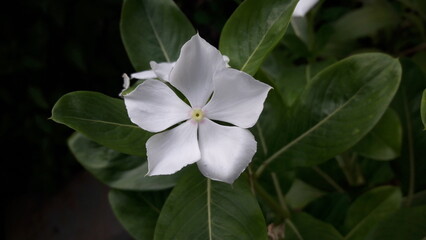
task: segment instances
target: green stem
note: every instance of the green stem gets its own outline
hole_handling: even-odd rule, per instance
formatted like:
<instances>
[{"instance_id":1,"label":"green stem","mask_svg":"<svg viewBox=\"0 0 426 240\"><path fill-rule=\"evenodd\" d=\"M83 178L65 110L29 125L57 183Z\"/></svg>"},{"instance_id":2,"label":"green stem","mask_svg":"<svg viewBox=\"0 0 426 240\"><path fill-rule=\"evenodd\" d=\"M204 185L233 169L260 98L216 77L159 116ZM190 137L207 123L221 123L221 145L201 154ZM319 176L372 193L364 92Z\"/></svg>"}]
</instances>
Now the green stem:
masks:
<instances>
[{"instance_id":1,"label":"green stem","mask_svg":"<svg viewBox=\"0 0 426 240\"><path fill-rule=\"evenodd\" d=\"M306 66L305 73L306 80L307 82L305 83L309 84L311 80L311 65L310 60L309 62Z\"/></svg>"},{"instance_id":2,"label":"green stem","mask_svg":"<svg viewBox=\"0 0 426 240\"><path fill-rule=\"evenodd\" d=\"M286 219L285 223L291 228L299 240L304 240L304 239L301 234L297 228L290 219Z\"/></svg>"},{"instance_id":3,"label":"green stem","mask_svg":"<svg viewBox=\"0 0 426 240\"><path fill-rule=\"evenodd\" d=\"M260 184L255 181L254 183L254 187L258 196L259 196L265 201L267 205L283 218L287 218L289 217L289 213L282 208L275 200Z\"/></svg>"},{"instance_id":4,"label":"green stem","mask_svg":"<svg viewBox=\"0 0 426 240\"><path fill-rule=\"evenodd\" d=\"M208 177L207 179L207 201L208 219L208 227L209 239L212 239L212 229L211 218L212 220L211 213L211 181Z\"/></svg>"},{"instance_id":5,"label":"green stem","mask_svg":"<svg viewBox=\"0 0 426 240\"><path fill-rule=\"evenodd\" d=\"M344 173L349 185L354 186L359 186L365 183L365 180L362 174L361 168L358 163L356 154L352 154L344 153L343 154L336 156L337 161L339 165Z\"/></svg>"},{"instance_id":6,"label":"green stem","mask_svg":"<svg viewBox=\"0 0 426 240\"><path fill-rule=\"evenodd\" d=\"M276 193L277 193L279 202L283 210L286 211L288 216L290 216L290 212L288 207L285 201L284 196L282 192L280 184L277 176L276 173L272 172L271 175L275 189Z\"/></svg>"},{"instance_id":7,"label":"green stem","mask_svg":"<svg viewBox=\"0 0 426 240\"><path fill-rule=\"evenodd\" d=\"M328 174L322 171L319 167L315 166L311 168L319 175L324 178L324 180L328 183L335 189L340 193L344 193L346 191L338 185Z\"/></svg>"},{"instance_id":8,"label":"green stem","mask_svg":"<svg viewBox=\"0 0 426 240\"><path fill-rule=\"evenodd\" d=\"M261 128L259 122L258 123L257 121L256 126L259 136L262 148L265 156L266 156L268 151L265 139Z\"/></svg>"},{"instance_id":9,"label":"green stem","mask_svg":"<svg viewBox=\"0 0 426 240\"><path fill-rule=\"evenodd\" d=\"M404 110L406 121L407 132L407 136L409 160L409 186L407 200L407 206L410 206L412 201L415 189L415 163L413 143L413 139L411 121L410 114L408 108L407 100L405 92L405 88L403 88L403 96Z\"/></svg>"}]
</instances>

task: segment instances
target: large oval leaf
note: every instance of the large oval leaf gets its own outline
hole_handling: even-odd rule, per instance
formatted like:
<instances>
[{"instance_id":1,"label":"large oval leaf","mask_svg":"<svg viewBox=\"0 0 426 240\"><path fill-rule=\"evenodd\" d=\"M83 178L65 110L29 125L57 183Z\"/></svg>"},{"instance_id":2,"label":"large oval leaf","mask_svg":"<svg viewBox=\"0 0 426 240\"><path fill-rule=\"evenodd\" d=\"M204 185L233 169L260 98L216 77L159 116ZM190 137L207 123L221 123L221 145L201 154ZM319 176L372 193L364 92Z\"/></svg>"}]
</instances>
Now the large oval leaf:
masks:
<instances>
[{"instance_id":1,"label":"large oval leaf","mask_svg":"<svg viewBox=\"0 0 426 240\"><path fill-rule=\"evenodd\" d=\"M155 226L157 220L159 216L163 204L167 196L168 192L139 192L116 190L114 189L109 192L109 202L116 217L124 227L135 239L142 240L153 239Z\"/></svg>"},{"instance_id":2,"label":"large oval leaf","mask_svg":"<svg viewBox=\"0 0 426 240\"><path fill-rule=\"evenodd\" d=\"M120 28L123 42L129 57L135 69L139 71L149 68L149 63L151 60L161 62L169 62L176 61L179 55L181 47L195 32L190 22L179 9L172 0L125 0L123 5Z\"/></svg>"},{"instance_id":3,"label":"large oval leaf","mask_svg":"<svg viewBox=\"0 0 426 240\"><path fill-rule=\"evenodd\" d=\"M301 212L296 214L286 221L286 234L285 239L288 240L343 240L343 238L339 232L331 225L327 223L321 221L305 213Z\"/></svg>"},{"instance_id":4,"label":"large oval leaf","mask_svg":"<svg viewBox=\"0 0 426 240\"><path fill-rule=\"evenodd\" d=\"M363 240L376 225L381 221L385 219L400 207L402 199L401 191L395 187L386 186L382 187L376 188L360 196L350 207L347 214L344 225L346 232L345 240Z\"/></svg>"},{"instance_id":5,"label":"large oval leaf","mask_svg":"<svg viewBox=\"0 0 426 240\"><path fill-rule=\"evenodd\" d=\"M372 129L382 116L397 90L401 79L401 68L398 61L386 55L377 53L371 53L352 56L333 65L318 73L289 111L279 120L283 130L279 132L275 131L275 136L267 138L268 144L275 151L263 164L258 171L258 175L263 171L265 166L277 159L280 165L289 167L314 165L325 161L346 150L351 147ZM264 126L269 124L265 122L261 122Z\"/></svg>"},{"instance_id":6,"label":"large oval leaf","mask_svg":"<svg viewBox=\"0 0 426 240\"><path fill-rule=\"evenodd\" d=\"M148 171L148 166L146 160L142 157L126 155L100 145L83 136L82 134L76 133L68 139L68 144L73 154L83 167L87 170L103 183L113 188L127 190L158 190L170 188L175 185L183 170L173 175L159 176L145 176Z\"/></svg>"},{"instance_id":7,"label":"large oval leaf","mask_svg":"<svg viewBox=\"0 0 426 240\"><path fill-rule=\"evenodd\" d=\"M426 233L426 205L410 208L404 208L399 210L393 214L388 218L377 225L377 226L366 239L369 240L415 240L425 239Z\"/></svg>"},{"instance_id":8,"label":"large oval leaf","mask_svg":"<svg viewBox=\"0 0 426 240\"><path fill-rule=\"evenodd\" d=\"M222 31L219 45L221 52L230 58L230 65L252 75L257 71L266 56L275 46L283 36L287 28L294 9L298 1L296 0L246 0L237 8L225 25Z\"/></svg>"},{"instance_id":9,"label":"large oval leaf","mask_svg":"<svg viewBox=\"0 0 426 240\"><path fill-rule=\"evenodd\" d=\"M266 232L266 225L257 201L251 193L246 177L241 177L232 185L209 180L204 177L195 169L192 173L182 177L170 195L162 209L155 231L155 240L175 239L212 240L232 239L239 240L239 239L256 240L267 239Z\"/></svg>"},{"instance_id":10,"label":"large oval leaf","mask_svg":"<svg viewBox=\"0 0 426 240\"><path fill-rule=\"evenodd\" d=\"M402 140L402 126L399 118L397 113L393 110L389 108L385 113L381 119L373 129L359 142L354 146L353 150L357 152L361 155L368 158L378 160L391 160L399 156L401 148Z\"/></svg>"},{"instance_id":11,"label":"large oval leaf","mask_svg":"<svg viewBox=\"0 0 426 240\"><path fill-rule=\"evenodd\" d=\"M125 153L145 157L146 154L145 143L152 134L148 133L132 123L129 118L123 101L118 99L112 98L102 94L94 92L79 91L66 94L59 99L53 108L52 113L52 119L57 122L64 124L83 134L98 143L112 149Z\"/></svg>"}]
</instances>

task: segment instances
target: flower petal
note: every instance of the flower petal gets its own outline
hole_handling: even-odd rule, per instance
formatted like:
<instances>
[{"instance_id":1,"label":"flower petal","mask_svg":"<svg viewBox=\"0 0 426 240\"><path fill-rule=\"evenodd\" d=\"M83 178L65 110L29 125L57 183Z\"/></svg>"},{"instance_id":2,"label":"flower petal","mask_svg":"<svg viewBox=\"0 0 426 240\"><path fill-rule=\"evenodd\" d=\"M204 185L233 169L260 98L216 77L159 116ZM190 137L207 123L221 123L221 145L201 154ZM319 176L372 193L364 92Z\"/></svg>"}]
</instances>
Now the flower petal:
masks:
<instances>
[{"instance_id":1,"label":"flower petal","mask_svg":"<svg viewBox=\"0 0 426 240\"><path fill-rule=\"evenodd\" d=\"M198 124L189 120L170 130L152 136L146 143L148 160L148 175L166 175L175 173L187 165L195 162L199 160L201 155L200 154L197 137L197 132Z\"/></svg>"},{"instance_id":2,"label":"flower petal","mask_svg":"<svg viewBox=\"0 0 426 240\"><path fill-rule=\"evenodd\" d=\"M146 70L148 71L144 71L131 74L131 78L134 79L148 79L157 78L157 74L152 70Z\"/></svg>"},{"instance_id":3,"label":"flower petal","mask_svg":"<svg viewBox=\"0 0 426 240\"><path fill-rule=\"evenodd\" d=\"M293 16L305 16L307 12L309 12L319 0L300 0L297 5L295 9L294 8Z\"/></svg>"},{"instance_id":4,"label":"flower petal","mask_svg":"<svg viewBox=\"0 0 426 240\"><path fill-rule=\"evenodd\" d=\"M164 83L158 80L147 79L135 89L135 90L128 94L123 96L128 113L129 116L132 122L144 129L151 132L157 132L162 131L177 123L190 118L191 108L185 103Z\"/></svg>"},{"instance_id":5,"label":"flower petal","mask_svg":"<svg viewBox=\"0 0 426 240\"><path fill-rule=\"evenodd\" d=\"M213 86L212 79L215 72L224 68L226 68L226 63L218 50L208 43L197 34L187 41L183 46L179 57L170 75L170 83L185 95L194 108L200 108L204 106L213 91Z\"/></svg>"},{"instance_id":6,"label":"flower petal","mask_svg":"<svg viewBox=\"0 0 426 240\"><path fill-rule=\"evenodd\" d=\"M123 96L124 92L130 87L130 79L127 74L124 73L122 76L123 80L123 88L119 95L119 96Z\"/></svg>"},{"instance_id":7,"label":"flower petal","mask_svg":"<svg viewBox=\"0 0 426 240\"><path fill-rule=\"evenodd\" d=\"M266 84L256 80L251 76L243 72L233 69L228 68L218 73L214 77L214 92L212 98L203 109L205 116L211 119L231 123L243 128L248 128L254 125L263 109L263 104L271 87Z\"/></svg>"},{"instance_id":8,"label":"flower petal","mask_svg":"<svg viewBox=\"0 0 426 240\"><path fill-rule=\"evenodd\" d=\"M201 160L197 162L198 167L203 174L205 176L214 180L225 182L231 184L241 174L251 161L253 156L256 152L257 144L252 134L248 130L237 127L232 127L219 125L208 119L204 119L199 125L199 141L201 153Z\"/></svg>"},{"instance_id":9,"label":"flower petal","mask_svg":"<svg viewBox=\"0 0 426 240\"><path fill-rule=\"evenodd\" d=\"M151 61L150 64L151 67L153 71L154 71L158 78L160 78L160 79L168 82L170 73L174 66L176 62L170 62L172 63L167 62L157 63L155 61Z\"/></svg>"}]
</instances>

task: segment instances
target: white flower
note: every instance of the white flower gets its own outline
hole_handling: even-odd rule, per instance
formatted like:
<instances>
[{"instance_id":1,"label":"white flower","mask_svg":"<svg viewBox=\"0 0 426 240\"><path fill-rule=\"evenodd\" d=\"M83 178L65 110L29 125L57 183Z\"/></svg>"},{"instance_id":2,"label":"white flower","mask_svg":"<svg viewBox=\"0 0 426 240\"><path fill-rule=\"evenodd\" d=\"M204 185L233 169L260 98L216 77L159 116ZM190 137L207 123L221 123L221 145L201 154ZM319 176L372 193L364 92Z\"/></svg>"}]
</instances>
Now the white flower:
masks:
<instances>
[{"instance_id":1,"label":"white flower","mask_svg":"<svg viewBox=\"0 0 426 240\"><path fill-rule=\"evenodd\" d=\"M146 144L148 160L148 175L162 175L173 174L189 164L196 163L203 175L211 179L231 183L241 174L250 162L256 151L257 144L253 136L246 128L250 128L256 123L263 108L263 104L271 87L255 79L246 73L227 67L227 63L219 51L208 43L197 34L184 44L179 57L176 63L156 64L151 64L155 75L168 83L152 79L147 79L128 94L123 96L130 120L147 131L159 133L151 137ZM189 100L189 105L179 98L167 84L171 85L183 94ZM215 121L231 123L233 126L218 125ZM146 74L151 71L141 72ZM162 71L167 68L171 70Z\"/></svg>"},{"instance_id":2,"label":"white flower","mask_svg":"<svg viewBox=\"0 0 426 240\"><path fill-rule=\"evenodd\" d=\"M291 23L293 27L295 34L306 43L308 43L308 24L305 15L316 5L319 0L300 0L297 5L293 12Z\"/></svg>"},{"instance_id":3,"label":"white flower","mask_svg":"<svg viewBox=\"0 0 426 240\"><path fill-rule=\"evenodd\" d=\"M319 0L300 0L295 8L293 13L293 17L301 17L305 16L307 12L309 12L315 5Z\"/></svg>"}]
</instances>

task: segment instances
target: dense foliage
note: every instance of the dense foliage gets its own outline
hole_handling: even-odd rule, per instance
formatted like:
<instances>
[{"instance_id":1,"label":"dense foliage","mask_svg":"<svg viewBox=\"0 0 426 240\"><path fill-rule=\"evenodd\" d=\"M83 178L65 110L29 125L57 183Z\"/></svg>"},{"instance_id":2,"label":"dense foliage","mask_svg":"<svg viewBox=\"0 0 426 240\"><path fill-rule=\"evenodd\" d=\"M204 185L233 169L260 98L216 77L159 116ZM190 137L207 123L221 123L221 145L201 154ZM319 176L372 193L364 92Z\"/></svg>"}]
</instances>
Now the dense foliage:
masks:
<instances>
[{"instance_id":1,"label":"dense foliage","mask_svg":"<svg viewBox=\"0 0 426 240\"><path fill-rule=\"evenodd\" d=\"M112 97L96 92L80 91L67 94L59 99L52 111L52 119L77 131L68 141L69 147L81 165L102 182L111 187L110 202L117 218L135 239L268 239L358 239L421 239L426 236L426 193L425 128L426 48L426 4L420 0L398 0L346 1L340 5L321 0L305 17L291 17L297 0L246 0L239 5L223 27L218 46L219 50L230 58L229 64L274 87L270 93L259 121L251 130L258 142L258 149L251 164L233 185L205 179L193 165L173 175L146 177L147 169L145 143L152 134L137 127L129 119L123 101L116 95ZM150 59L159 62L177 60L181 46L197 31L172 0L124 0L121 19L121 36L130 60L136 71L147 70Z\"/></svg>"}]
</instances>

